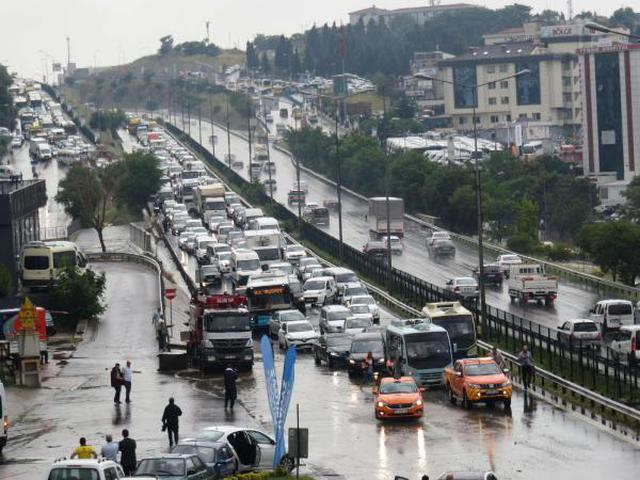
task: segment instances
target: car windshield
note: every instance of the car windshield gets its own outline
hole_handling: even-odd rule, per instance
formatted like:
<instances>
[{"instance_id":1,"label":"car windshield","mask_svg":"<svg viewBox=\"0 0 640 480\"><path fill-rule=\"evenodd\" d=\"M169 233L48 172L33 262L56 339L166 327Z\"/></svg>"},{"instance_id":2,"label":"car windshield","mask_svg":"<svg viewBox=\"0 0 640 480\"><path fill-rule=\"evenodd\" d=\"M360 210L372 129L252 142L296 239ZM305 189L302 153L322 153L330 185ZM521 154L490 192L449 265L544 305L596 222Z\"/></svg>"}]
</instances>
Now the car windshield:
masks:
<instances>
[{"instance_id":1,"label":"car windshield","mask_svg":"<svg viewBox=\"0 0 640 480\"><path fill-rule=\"evenodd\" d=\"M231 252L219 252L217 255L217 257L219 261L224 260L230 260L231 258Z\"/></svg>"},{"instance_id":2,"label":"car windshield","mask_svg":"<svg viewBox=\"0 0 640 480\"><path fill-rule=\"evenodd\" d=\"M305 282L304 286L304 290L306 291L315 290L321 290L325 288L326 282L322 280L313 280Z\"/></svg>"},{"instance_id":3,"label":"car windshield","mask_svg":"<svg viewBox=\"0 0 640 480\"><path fill-rule=\"evenodd\" d=\"M350 310L346 309L344 310L340 310L331 312L327 312L326 316L327 320L332 321L346 320L351 314Z\"/></svg>"},{"instance_id":4,"label":"car windshield","mask_svg":"<svg viewBox=\"0 0 640 480\"><path fill-rule=\"evenodd\" d=\"M259 270L260 268L260 260L258 259L252 259L250 260L238 260L237 263L237 269L240 270Z\"/></svg>"},{"instance_id":5,"label":"car windshield","mask_svg":"<svg viewBox=\"0 0 640 480\"><path fill-rule=\"evenodd\" d=\"M518 256L514 255L504 255L502 258L503 261L511 262L515 262L520 261L520 258Z\"/></svg>"},{"instance_id":6,"label":"car windshield","mask_svg":"<svg viewBox=\"0 0 640 480\"><path fill-rule=\"evenodd\" d=\"M380 387L380 393L383 394L414 393L418 392L417 391L417 387L415 383L401 382L391 382L387 383L383 383Z\"/></svg>"},{"instance_id":7,"label":"car windshield","mask_svg":"<svg viewBox=\"0 0 640 480\"><path fill-rule=\"evenodd\" d=\"M376 356L382 356L384 352L384 348L383 344L382 339L369 339L365 340L353 340L350 351L353 353L365 353L372 352Z\"/></svg>"},{"instance_id":8,"label":"car windshield","mask_svg":"<svg viewBox=\"0 0 640 480\"><path fill-rule=\"evenodd\" d=\"M470 364L465 366L464 369L465 375L469 376L473 376L494 375L502 373L500 369L496 363L490 363Z\"/></svg>"},{"instance_id":9,"label":"car windshield","mask_svg":"<svg viewBox=\"0 0 640 480\"><path fill-rule=\"evenodd\" d=\"M476 281L474 279L470 278L460 278L456 280L457 285L466 286L474 286L476 285Z\"/></svg>"},{"instance_id":10,"label":"car windshield","mask_svg":"<svg viewBox=\"0 0 640 480\"><path fill-rule=\"evenodd\" d=\"M627 303L621 303L617 304L613 304L609 305L608 309L608 313L611 315L627 315L632 313L631 305Z\"/></svg>"},{"instance_id":11,"label":"car windshield","mask_svg":"<svg viewBox=\"0 0 640 480\"><path fill-rule=\"evenodd\" d=\"M346 320L345 324L345 328L364 328L370 326L371 324L369 320L365 318L351 318Z\"/></svg>"},{"instance_id":12,"label":"car windshield","mask_svg":"<svg viewBox=\"0 0 640 480\"><path fill-rule=\"evenodd\" d=\"M599 330L598 329L597 325L593 322L576 322L574 325L574 331L579 332L596 332Z\"/></svg>"},{"instance_id":13,"label":"car windshield","mask_svg":"<svg viewBox=\"0 0 640 480\"><path fill-rule=\"evenodd\" d=\"M251 331L251 318L247 315L236 315L228 314L220 315L212 313L205 313L205 327L207 332L223 332L244 331L246 332Z\"/></svg>"},{"instance_id":14,"label":"car windshield","mask_svg":"<svg viewBox=\"0 0 640 480\"><path fill-rule=\"evenodd\" d=\"M352 272L346 272L348 273L343 273L336 275L335 279L337 283L341 283L356 282L358 281L358 278L356 274Z\"/></svg>"},{"instance_id":15,"label":"car windshield","mask_svg":"<svg viewBox=\"0 0 640 480\"><path fill-rule=\"evenodd\" d=\"M326 341L328 346L334 348L342 348L346 350L350 348L352 340L351 336L340 336L336 337L327 337Z\"/></svg>"},{"instance_id":16,"label":"car windshield","mask_svg":"<svg viewBox=\"0 0 640 480\"><path fill-rule=\"evenodd\" d=\"M348 308L354 313L370 313L370 311L367 305L361 304L363 305L352 305Z\"/></svg>"},{"instance_id":17,"label":"car windshield","mask_svg":"<svg viewBox=\"0 0 640 480\"><path fill-rule=\"evenodd\" d=\"M352 304L357 305L374 305L375 301L372 297L368 296L363 296L361 297L353 297L351 301Z\"/></svg>"},{"instance_id":18,"label":"car windshield","mask_svg":"<svg viewBox=\"0 0 640 480\"><path fill-rule=\"evenodd\" d=\"M288 246L287 248L287 252L290 253L302 254L306 252L305 251L303 247L293 245L295 246Z\"/></svg>"},{"instance_id":19,"label":"car windshield","mask_svg":"<svg viewBox=\"0 0 640 480\"><path fill-rule=\"evenodd\" d=\"M368 293L365 287L353 287L355 288L350 288L345 291L345 297L350 297L360 295L365 295Z\"/></svg>"},{"instance_id":20,"label":"car windshield","mask_svg":"<svg viewBox=\"0 0 640 480\"><path fill-rule=\"evenodd\" d=\"M220 440L224 436L224 432L219 431L215 430L201 430L194 435L195 439L205 442L216 442Z\"/></svg>"},{"instance_id":21,"label":"car windshield","mask_svg":"<svg viewBox=\"0 0 640 480\"><path fill-rule=\"evenodd\" d=\"M61 468L53 468L49 474L48 479L49 480L100 480L100 476L97 470L90 468L83 468L63 467Z\"/></svg>"},{"instance_id":22,"label":"car windshield","mask_svg":"<svg viewBox=\"0 0 640 480\"><path fill-rule=\"evenodd\" d=\"M207 447L195 445L176 445L171 451L172 453L185 454L195 454L199 456L203 463L209 464L214 463L216 455L216 450L212 447Z\"/></svg>"},{"instance_id":23,"label":"car windshield","mask_svg":"<svg viewBox=\"0 0 640 480\"><path fill-rule=\"evenodd\" d=\"M280 313L280 317L281 321L287 322L301 320L305 320L305 316L299 311L295 310L297 311L293 311L282 313Z\"/></svg>"},{"instance_id":24,"label":"car windshield","mask_svg":"<svg viewBox=\"0 0 640 480\"><path fill-rule=\"evenodd\" d=\"M185 460L181 458L150 458L146 459L142 459L139 463L135 474L138 476L146 474L155 475L159 477L168 476L185 476L186 473L185 468Z\"/></svg>"},{"instance_id":25,"label":"car windshield","mask_svg":"<svg viewBox=\"0 0 640 480\"><path fill-rule=\"evenodd\" d=\"M452 343L456 344L458 349L466 349L473 345L475 340L475 333L472 315L462 315L458 316L449 316L437 317L433 319L433 323L446 329Z\"/></svg>"},{"instance_id":26,"label":"car windshield","mask_svg":"<svg viewBox=\"0 0 640 480\"><path fill-rule=\"evenodd\" d=\"M407 360L410 366L419 369L442 368L451 362L451 349L447 333L445 332L433 332L429 333L424 333L408 335L405 337Z\"/></svg>"},{"instance_id":27,"label":"car windshield","mask_svg":"<svg viewBox=\"0 0 640 480\"><path fill-rule=\"evenodd\" d=\"M287 328L289 333L290 332L298 332L311 331L314 329L313 328L309 323L305 322L306 323L289 323Z\"/></svg>"}]
</instances>

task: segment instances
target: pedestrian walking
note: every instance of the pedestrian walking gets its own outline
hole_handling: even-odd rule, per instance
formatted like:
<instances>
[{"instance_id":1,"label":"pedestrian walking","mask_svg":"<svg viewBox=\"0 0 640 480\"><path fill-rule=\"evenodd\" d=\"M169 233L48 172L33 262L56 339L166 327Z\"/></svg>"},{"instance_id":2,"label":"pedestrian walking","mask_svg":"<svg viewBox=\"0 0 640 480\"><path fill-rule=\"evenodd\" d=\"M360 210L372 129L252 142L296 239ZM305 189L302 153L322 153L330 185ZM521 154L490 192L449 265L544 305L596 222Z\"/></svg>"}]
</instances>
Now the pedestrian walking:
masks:
<instances>
[{"instance_id":1,"label":"pedestrian walking","mask_svg":"<svg viewBox=\"0 0 640 480\"><path fill-rule=\"evenodd\" d=\"M373 379L373 356L371 351L369 351L366 356L363 360L362 365L363 375L363 379L361 387L370 383Z\"/></svg>"},{"instance_id":2,"label":"pedestrian walking","mask_svg":"<svg viewBox=\"0 0 640 480\"><path fill-rule=\"evenodd\" d=\"M179 437L179 418L182 414L180 407L176 405L173 398L169 398L169 402L164 411L162 418L162 431L166 430L168 434L170 447L178 443Z\"/></svg>"},{"instance_id":3,"label":"pedestrian walking","mask_svg":"<svg viewBox=\"0 0 640 480\"><path fill-rule=\"evenodd\" d=\"M230 409L233 410L235 401L237 397L237 389L236 385L237 379L237 372L229 364L224 371L225 398L225 410L230 403Z\"/></svg>"},{"instance_id":4,"label":"pedestrian walking","mask_svg":"<svg viewBox=\"0 0 640 480\"><path fill-rule=\"evenodd\" d=\"M136 441L130 438L128 429L122 429L122 435L123 439L119 442L119 450L121 453L120 463L126 476L132 476L135 472L137 466L136 451Z\"/></svg>"},{"instance_id":5,"label":"pedestrian walking","mask_svg":"<svg viewBox=\"0 0 640 480\"><path fill-rule=\"evenodd\" d=\"M111 434L107 434L105 438L107 442L102 446L101 451L101 455L103 458L117 462L117 455L119 450L119 446L118 442L113 441L113 438Z\"/></svg>"},{"instance_id":6,"label":"pedestrian walking","mask_svg":"<svg viewBox=\"0 0 640 480\"><path fill-rule=\"evenodd\" d=\"M159 306L156 311L153 313L152 318L152 322L157 331L158 328L158 325L160 321L161 317L161 309Z\"/></svg>"},{"instance_id":7,"label":"pedestrian walking","mask_svg":"<svg viewBox=\"0 0 640 480\"><path fill-rule=\"evenodd\" d=\"M504 358L500 351L494 346L492 350L491 356L496 363L499 367L500 369L504 371L505 367L505 363Z\"/></svg>"},{"instance_id":8,"label":"pedestrian walking","mask_svg":"<svg viewBox=\"0 0 640 480\"><path fill-rule=\"evenodd\" d=\"M518 356L518 360L520 364L523 383L525 390L529 388L534 374L534 362L532 354L528 349L528 347L525 343L522 347L520 352Z\"/></svg>"},{"instance_id":9,"label":"pedestrian walking","mask_svg":"<svg viewBox=\"0 0 640 480\"><path fill-rule=\"evenodd\" d=\"M123 382L125 389L126 396L125 401L126 403L130 403L130 394L132 383L132 376L133 372L131 366L131 362L127 361L125 366L122 370Z\"/></svg>"},{"instance_id":10,"label":"pedestrian walking","mask_svg":"<svg viewBox=\"0 0 640 480\"><path fill-rule=\"evenodd\" d=\"M78 458L79 459L86 459L97 458L97 454L92 446L86 444L86 438L82 436L79 440L79 446L75 448L70 457L72 459Z\"/></svg>"},{"instance_id":11,"label":"pedestrian walking","mask_svg":"<svg viewBox=\"0 0 640 480\"><path fill-rule=\"evenodd\" d=\"M114 399L114 403L119 404L121 403L120 398L121 389L123 384L123 379L122 374L119 363L116 363L114 367L112 368L111 373L111 386L115 389Z\"/></svg>"}]
</instances>

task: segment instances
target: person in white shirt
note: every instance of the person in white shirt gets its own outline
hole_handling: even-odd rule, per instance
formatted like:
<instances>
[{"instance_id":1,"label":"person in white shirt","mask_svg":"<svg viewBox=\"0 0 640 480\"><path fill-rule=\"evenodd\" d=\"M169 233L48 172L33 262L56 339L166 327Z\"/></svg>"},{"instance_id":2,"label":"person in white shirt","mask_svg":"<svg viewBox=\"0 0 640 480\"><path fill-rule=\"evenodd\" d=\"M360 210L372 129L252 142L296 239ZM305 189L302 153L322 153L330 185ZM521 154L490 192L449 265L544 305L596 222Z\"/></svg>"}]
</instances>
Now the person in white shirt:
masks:
<instances>
[{"instance_id":1,"label":"person in white shirt","mask_svg":"<svg viewBox=\"0 0 640 480\"><path fill-rule=\"evenodd\" d=\"M117 462L117 455L119 450L119 446L118 442L113 441L112 435L108 434L106 436L106 443L101 449L101 455L103 458Z\"/></svg>"},{"instance_id":2,"label":"person in white shirt","mask_svg":"<svg viewBox=\"0 0 640 480\"><path fill-rule=\"evenodd\" d=\"M132 382L132 374L133 372L131 366L131 362L127 360L126 365L122 370L124 387L125 385L126 397L125 402L130 404L130 394Z\"/></svg>"}]
</instances>

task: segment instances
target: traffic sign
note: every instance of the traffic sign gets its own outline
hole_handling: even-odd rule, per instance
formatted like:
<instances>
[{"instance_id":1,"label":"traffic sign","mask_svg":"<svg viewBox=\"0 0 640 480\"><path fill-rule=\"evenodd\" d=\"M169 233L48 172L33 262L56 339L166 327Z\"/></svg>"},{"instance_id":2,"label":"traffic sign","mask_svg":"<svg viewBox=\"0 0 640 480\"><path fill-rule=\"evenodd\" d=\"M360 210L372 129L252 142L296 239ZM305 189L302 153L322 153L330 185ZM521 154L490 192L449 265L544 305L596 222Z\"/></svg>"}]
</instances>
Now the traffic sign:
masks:
<instances>
[{"instance_id":1,"label":"traffic sign","mask_svg":"<svg viewBox=\"0 0 640 480\"><path fill-rule=\"evenodd\" d=\"M165 288L164 294L167 299L170 300L174 299L176 296L176 289L174 288Z\"/></svg>"},{"instance_id":2,"label":"traffic sign","mask_svg":"<svg viewBox=\"0 0 640 480\"><path fill-rule=\"evenodd\" d=\"M19 318L21 325L21 329L24 331L32 331L35 329L36 311L35 307L28 297L25 298L19 312Z\"/></svg>"}]
</instances>

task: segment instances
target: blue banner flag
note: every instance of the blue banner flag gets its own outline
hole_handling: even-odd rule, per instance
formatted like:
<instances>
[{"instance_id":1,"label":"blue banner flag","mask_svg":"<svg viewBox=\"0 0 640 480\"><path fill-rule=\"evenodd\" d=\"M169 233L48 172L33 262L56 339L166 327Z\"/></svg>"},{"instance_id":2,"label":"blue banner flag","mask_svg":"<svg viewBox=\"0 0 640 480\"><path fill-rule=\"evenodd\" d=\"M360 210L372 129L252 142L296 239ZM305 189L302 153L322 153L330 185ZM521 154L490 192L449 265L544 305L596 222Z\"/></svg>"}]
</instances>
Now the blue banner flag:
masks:
<instances>
[{"instance_id":1,"label":"blue banner flag","mask_svg":"<svg viewBox=\"0 0 640 480\"><path fill-rule=\"evenodd\" d=\"M295 371L296 351L295 347L290 346L286 352L281 387L277 409L275 424L276 446L275 450L273 467L276 468L285 452L285 448L284 429L289 406L292 395L295 377Z\"/></svg>"},{"instance_id":2,"label":"blue banner flag","mask_svg":"<svg viewBox=\"0 0 640 480\"><path fill-rule=\"evenodd\" d=\"M263 335L261 339L261 350L262 354L268 400L273 423L276 424L278 403L278 391L277 380L274 362L274 357L271 342L267 335Z\"/></svg>"}]
</instances>

